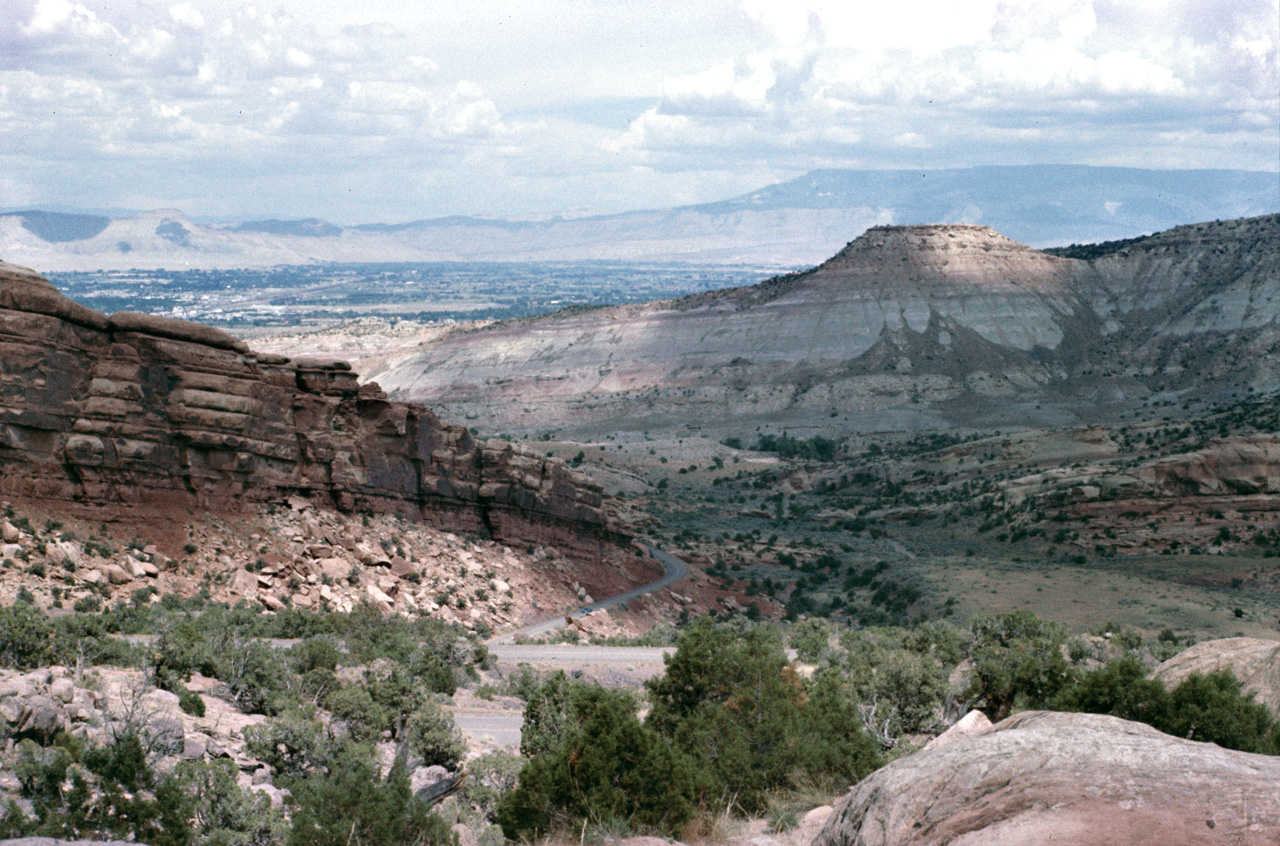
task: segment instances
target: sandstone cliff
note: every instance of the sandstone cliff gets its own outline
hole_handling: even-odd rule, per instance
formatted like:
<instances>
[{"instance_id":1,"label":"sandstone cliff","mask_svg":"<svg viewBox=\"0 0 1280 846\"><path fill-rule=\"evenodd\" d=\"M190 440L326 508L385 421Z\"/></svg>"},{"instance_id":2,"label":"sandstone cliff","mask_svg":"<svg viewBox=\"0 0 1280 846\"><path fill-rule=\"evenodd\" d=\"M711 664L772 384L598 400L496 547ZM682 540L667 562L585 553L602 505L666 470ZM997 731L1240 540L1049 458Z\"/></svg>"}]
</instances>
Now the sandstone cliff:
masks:
<instances>
[{"instance_id":1,"label":"sandstone cliff","mask_svg":"<svg viewBox=\"0 0 1280 846\"><path fill-rule=\"evenodd\" d=\"M443 424L426 407L390 402L376 384L360 384L348 364L255 354L243 343L213 328L139 314L102 315L68 300L35 272L0 262L0 492L8 497L73 504L82 510L139 505L158 511L226 511L297 495L340 510L392 511L459 532L485 532L510 545L554 544L575 557L598 560L605 547L627 544L630 536L606 504L599 487L577 471L504 442L476 440L465 428Z\"/></svg>"}]
</instances>

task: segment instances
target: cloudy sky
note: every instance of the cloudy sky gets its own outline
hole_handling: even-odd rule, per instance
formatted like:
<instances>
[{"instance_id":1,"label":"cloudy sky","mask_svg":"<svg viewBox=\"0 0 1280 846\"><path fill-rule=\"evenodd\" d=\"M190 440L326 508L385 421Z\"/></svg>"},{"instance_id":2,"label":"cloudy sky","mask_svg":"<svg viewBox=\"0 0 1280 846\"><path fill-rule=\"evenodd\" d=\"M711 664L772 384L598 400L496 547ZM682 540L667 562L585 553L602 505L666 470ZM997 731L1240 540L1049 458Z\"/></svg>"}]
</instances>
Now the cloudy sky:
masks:
<instances>
[{"instance_id":1,"label":"cloudy sky","mask_svg":"<svg viewBox=\"0 0 1280 846\"><path fill-rule=\"evenodd\" d=\"M1280 0L873 0L428 0L266 0L262 2L103 0L0 0L0 207L180 208L197 217L319 216L344 224L446 216L604 213L723 199L818 168L937 168L992 164L1072 163L1181 168L1280 169Z\"/></svg>"}]
</instances>

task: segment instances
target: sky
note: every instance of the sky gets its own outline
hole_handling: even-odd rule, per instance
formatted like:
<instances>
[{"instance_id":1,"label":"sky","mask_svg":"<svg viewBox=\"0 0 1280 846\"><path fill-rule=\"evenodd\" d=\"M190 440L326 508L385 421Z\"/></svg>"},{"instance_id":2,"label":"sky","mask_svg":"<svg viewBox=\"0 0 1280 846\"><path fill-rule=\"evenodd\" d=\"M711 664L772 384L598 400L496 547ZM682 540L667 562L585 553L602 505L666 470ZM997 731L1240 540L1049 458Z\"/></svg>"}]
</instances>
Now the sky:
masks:
<instances>
[{"instance_id":1,"label":"sky","mask_svg":"<svg viewBox=\"0 0 1280 846\"><path fill-rule=\"evenodd\" d=\"M721 200L819 168L926 169L1001 164L1067 163L1145 167L1280 170L1280 0L944 0L839 0L829 3L798 0L268 0L262 2L103 0L0 0L0 208L179 209L198 219L324 218L336 223L395 222L449 216L580 216Z\"/></svg>"}]
</instances>

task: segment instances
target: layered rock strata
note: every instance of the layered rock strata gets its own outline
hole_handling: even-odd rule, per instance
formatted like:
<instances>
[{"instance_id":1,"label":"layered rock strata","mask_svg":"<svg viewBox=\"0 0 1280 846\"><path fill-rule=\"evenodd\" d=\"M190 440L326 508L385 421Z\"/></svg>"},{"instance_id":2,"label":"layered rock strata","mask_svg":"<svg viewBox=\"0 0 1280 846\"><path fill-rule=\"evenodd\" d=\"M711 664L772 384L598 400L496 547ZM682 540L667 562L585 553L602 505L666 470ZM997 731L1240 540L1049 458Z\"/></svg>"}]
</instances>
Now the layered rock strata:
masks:
<instances>
[{"instance_id":1,"label":"layered rock strata","mask_svg":"<svg viewBox=\"0 0 1280 846\"><path fill-rule=\"evenodd\" d=\"M756 426L830 436L861 432L963 427L1043 426L1108 421L1155 402L1200 408L1232 402L1251 391L1265 396L1280 391L1278 305L1280 300L1280 215L1179 227L1089 260L1049 256L978 225L874 226L819 267L744 288L721 290L660 302L564 312L422 339L398 357L386 354L371 374L395 397L430 403L502 431L587 431L700 429L716 438L750 432Z\"/></svg>"},{"instance_id":2,"label":"layered rock strata","mask_svg":"<svg viewBox=\"0 0 1280 846\"><path fill-rule=\"evenodd\" d=\"M1280 774L1280 758L1226 750L1217 746L1164 735L1149 726L1103 715L1024 712L992 726L893 762L862 781L838 805L813 846L907 846L944 843L968 846L1051 842L1079 846L1103 843L1158 846L1189 844L1274 844L1280 827L1280 797L1274 789Z\"/></svg>"},{"instance_id":3,"label":"layered rock strata","mask_svg":"<svg viewBox=\"0 0 1280 846\"><path fill-rule=\"evenodd\" d=\"M423 406L390 402L376 384L361 385L347 363L299 360L254 353L238 340L210 327L140 314L104 315L69 301L34 271L0 263L0 493L13 498L72 503L87 508L139 505L154 509L226 511L297 496L344 511L392 511L459 532L485 532L510 545L555 545L573 557L598 560L605 548L628 544L630 535L606 504L599 486L577 471L504 442L476 440L464 427L443 424Z\"/></svg>"}]
</instances>

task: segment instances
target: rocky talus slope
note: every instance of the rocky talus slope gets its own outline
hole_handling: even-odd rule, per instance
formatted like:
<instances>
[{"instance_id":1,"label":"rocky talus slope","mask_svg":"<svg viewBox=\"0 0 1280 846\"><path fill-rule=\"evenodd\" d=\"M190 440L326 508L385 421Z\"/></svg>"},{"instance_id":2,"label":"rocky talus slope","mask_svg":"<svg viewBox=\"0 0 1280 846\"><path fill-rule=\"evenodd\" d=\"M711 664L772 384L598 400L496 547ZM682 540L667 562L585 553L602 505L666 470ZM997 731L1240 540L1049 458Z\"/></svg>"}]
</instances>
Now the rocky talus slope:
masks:
<instances>
[{"instance_id":1,"label":"rocky talus slope","mask_svg":"<svg viewBox=\"0 0 1280 846\"><path fill-rule=\"evenodd\" d=\"M1180 227L1085 259L1053 257L978 225L875 226L816 269L741 288L634 306L569 311L430 338L372 374L394 397L431 403L494 431L661 429L691 426L738 435L748 423L832 435L859 431L1016 424L1057 425L1116 417L1147 402L1178 397L1197 406L1280 389L1280 249L1280 215Z\"/></svg>"},{"instance_id":2,"label":"rocky talus slope","mask_svg":"<svg viewBox=\"0 0 1280 846\"><path fill-rule=\"evenodd\" d=\"M1274 844L1280 827L1280 798L1274 788L1280 776L1280 758L1233 751L1165 735L1145 725L1104 715L1023 712L988 728L967 726L954 737L944 733L927 749L889 764L862 781L837 806L813 846L909 846L946 843L955 846L998 846L1049 842L1077 846L1118 843L1130 846L1189 846L1196 844Z\"/></svg>"},{"instance_id":3,"label":"rocky talus slope","mask_svg":"<svg viewBox=\"0 0 1280 846\"><path fill-rule=\"evenodd\" d=\"M651 558L614 553L603 562L575 561L551 546L513 548L474 536L464 537L393 515L346 515L293 496L288 505L233 515L190 514L182 524L170 524L141 508L141 514L103 513L93 522L69 517L61 503L50 503L45 510L19 510L0 502L14 516L0 519L0 605L12 604L24 591L38 607L93 609L110 602L156 602L167 596L197 597L233 605L243 601L274 612L285 609L350 611L365 603L387 614L426 616L475 630L508 631L558 615L565 610L654 581L662 570ZM624 623L643 631L657 619L676 616L680 604L665 592L630 604Z\"/></svg>"},{"instance_id":4,"label":"rocky talus slope","mask_svg":"<svg viewBox=\"0 0 1280 846\"><path fill-rule=\"evenodd\" d=\"M376 384L360 384L348 364L260 355L221 331L189 323L127 312L109 317L69 301L33 271L0 263L0 494L23 501L64 503L91 515L135 507L148 513L234 512L252 504L284 501L292 496L344 512L393 512L452 531L485 534L511 546L552 545L581 560L598 561L610 551L629 547L629 534L592 481L576 470L503 442L476 440L464 427L443 424L425 407L390 402Z\"/></svg>"}]
</instances>

